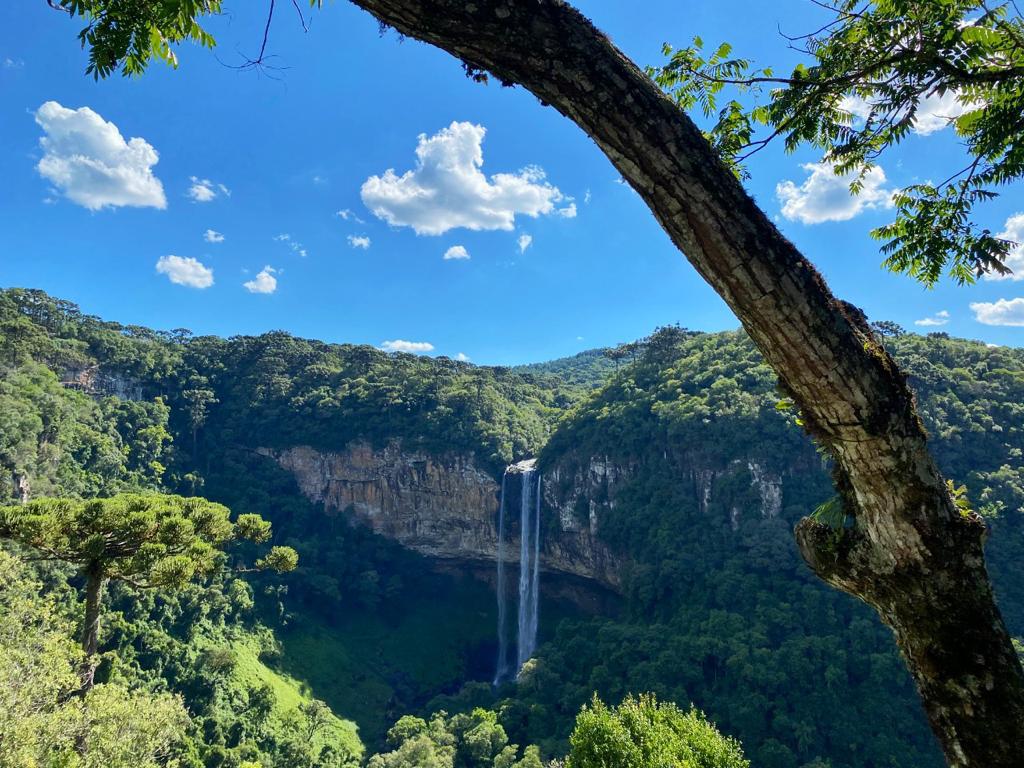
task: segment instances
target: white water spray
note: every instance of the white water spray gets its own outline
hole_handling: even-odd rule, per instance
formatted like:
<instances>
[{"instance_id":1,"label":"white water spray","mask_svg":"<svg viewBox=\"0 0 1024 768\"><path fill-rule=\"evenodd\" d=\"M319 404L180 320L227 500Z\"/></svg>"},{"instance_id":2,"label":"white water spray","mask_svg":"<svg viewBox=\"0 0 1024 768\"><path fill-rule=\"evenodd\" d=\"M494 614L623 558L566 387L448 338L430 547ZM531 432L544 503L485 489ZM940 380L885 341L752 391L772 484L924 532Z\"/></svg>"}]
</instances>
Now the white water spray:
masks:
<instances>
[{"instance_id":1,"label":"white water spray","mask_svg":"<svg viewBox=\"0 0 1024 768\"><path fill-rule=\"evenodd\" d=\"M531 657L536 649L539 618L539 579L540 523L542 493L541 476L536 470L534 460L528 460L509 467L503 477L499 508L498 527L497 595L498 609L498 655L494 684L498 685L510 676L507 641L507 596L505 566L506 484L510 474L519 474L521 478L520 519L520 568L518 590L518 614L515 671L517 675L526 661Z\"/></svg>"},{"instance_id":2,"label":"white water spray","mask_svg":"<svg viewBox=\"0 0 1024 768\"><path fill-rule=\"evenodd\" d=\"M539 547L540 477L532 463L523 467L520 518L520 569L517 649L517 674L535 650L538 618L539 572Z\"/></svg>"}]
</instances>

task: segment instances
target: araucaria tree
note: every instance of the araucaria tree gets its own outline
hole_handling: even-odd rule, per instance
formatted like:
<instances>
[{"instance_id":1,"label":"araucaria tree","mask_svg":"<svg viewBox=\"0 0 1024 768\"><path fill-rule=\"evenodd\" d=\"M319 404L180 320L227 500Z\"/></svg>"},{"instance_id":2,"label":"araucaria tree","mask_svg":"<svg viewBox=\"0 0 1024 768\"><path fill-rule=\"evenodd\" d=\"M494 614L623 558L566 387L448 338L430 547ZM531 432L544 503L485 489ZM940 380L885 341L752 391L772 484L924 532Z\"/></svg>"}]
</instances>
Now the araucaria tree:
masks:
<instances>
[{"instance_id":1,"label":"araucaria tree","mask_svg":"<svg viewBox=\"0 0 1024 768\"><path fill-rule=\"evenodd\" d=\"M122 494L109 499L81 500L43 498L21 506L0 507L0 535L36 551L40 557L77 565L85 582L85 611L81 640L86 659L82 673L83 692L92 688L98 652L102 597L106 582L118 579L138 588L176 588L225 566L224 547L236 541L265 542L270 538L271 526L258 515L242 514L232 523L228 508L204 499L156 494ZM285 572L296 567L297 554L289 547L273 547L253 567Z\"/></svg>"},{"instance_id":2,"label":"araucaria tree","mask_svg":"<svg viewBox=\"0 0 1024 768\"><path fill-rule=\"evenodd\" d=\"M905 377L857 308L836 299L811 263L787 241L743 189L733 167L722 160L736 145L713 147L677 104L569 3L554 0L352 0L388 27L446 50L463 62L469 75L521 85L574 122L591 137L650 208L660 225L702 276L726 300L801 411L804 424L833 459L835 480L849 525L837 528L807 517L798 524L795 535L804 558L821 579L871 604L893 632L918 686L929 720L951 766L1019 768L1024 740L1024 674L993 596L983 557L984 524L978 515L958 505L933 459ZM947 22L899 25L919 7L950 8L960 22L988 12L984 2L865 0L864 7L895 11L887 21L899 41L917 40L900 59L911 59L917 47L926 53L909 67L954 66L976 71L966 95L985 99L986 83L1002 78L991 135L1004 141L981 149L979 162L959 200L955 179L952 199L921 189L898 204L909 212L887 236L896 264L928 280L946 263L928 236L945 233L955 278L1005 265L1006 245L959 223L988 187L1020 175L1020 56L1020 26L985 14L982 31L964 35L970 46L990 46L992 55L967 54L947 62L940 41L928 37L953 28ZM212 4L184 0L159 4L160 13L107 0L59 0L70 11L92 15L82 41L91 47L96 74L139 71L156 45L162 55L168 43L190 38L211 42L181 22L180 13L200 13ZM845 157L855 168L877 148L873 142L897 138L906 125L886 118L892 98L914 107L930 86L910 72L903 91L872 93L869 81L858 82L852 63L854 93L868 101L868 144L854 142ZM936 217L925 233L914 229L918 209ZM801 129L801 139L832 128L813 120ZM835 43L862 52L864 41L855 36ZM957 126L968 135L980 124L967 121ZM119 26L119 12L131 18Z\"/></svg>"}]
</instances>

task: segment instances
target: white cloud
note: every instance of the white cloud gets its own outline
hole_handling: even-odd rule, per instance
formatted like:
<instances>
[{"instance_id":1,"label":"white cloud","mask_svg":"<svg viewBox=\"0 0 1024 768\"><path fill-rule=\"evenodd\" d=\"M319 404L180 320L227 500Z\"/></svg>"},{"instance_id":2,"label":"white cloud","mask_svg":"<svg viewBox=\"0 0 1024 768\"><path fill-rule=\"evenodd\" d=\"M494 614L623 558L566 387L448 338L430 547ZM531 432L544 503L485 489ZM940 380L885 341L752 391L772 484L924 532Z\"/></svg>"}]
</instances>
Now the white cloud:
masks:
<instances>
[{"instance_id":1,"label":"white cloud","mask_svg":"<svg viewBox=\"0 0 1024 768\"><path fill-rule=\"evenodd\" d=\"M222 243L225 239L224 234L211 229L207 229L203 236L205 241L211 243Z\"/></svg>"},{"instance_id":2,"label":"white cloud","mask_svg":"<svg viewBox=\"0 0 1024 768\"><path fill-rule=\"evenodd\" d=\"M575 202L571 202L568 206L556 209L556 213L563 218L575 218L577 215L577 208Z\"/></svg>"},{"instance_id":3,"label":"white cloud","mask_svg":"<svg viewBox=\"0 0 1024 768\"><path fill-rule=\"evenodd\" d=\"M370 248L371 244L371 239L367 236L358 236L348 235L347 240L351 247L356 248L360 248L365 250Z\"/></svg>"},{"instance_id":4,"label":"white cloud","mask_svg":"<svg viewBox=\"0 0 1024 768\"><path fill-rule=\"evenodd\" d=\"M381 176L370 176L361 187L362 202L377 216L394 226L410 226L419 235L439 235L458 227L474 230L513 230L516 214L534 217L555 212L555 204L567 199L558 189L546 181L544 170L531 165L515 173L500 173L487 177L482 171L483 159L482 144L486 131L482 126L464 122L455 122L429 138L424 133L418 137L416 168L399 176L390 168Z\"/></svg>"},{"instance_id":5,"label":"white cloud","mask_svg":"<svg viewBox=\"0 0 1024 768\"><path fill-rule=\"evenodd\" d=\"M390 352L423 353L432 351L434 348L433 344L426 342L416 342L399 339L382 342L381 349Z\"/></svg>"},{"instance_id":6,"label":"white cloud","mask_svg":"<svg viewBox=\"0 0 1024 768\"><path fill-rule=\"evenodd\" d=\"M975 319L980 323L992 326L1009 326L1020 327L1024 326L1024 298L1016 298L1012 299L1000 299L995 302L978 302L970 304L970 308L975 314Z\"/></svg>"},{"instance_id":7,"label":"white cloud","mask_svg":"<svg viewBox=\"0 0 1024 768\"><path fill-rule=\"evenodd\" d=\"M167 276L172 283L199 289L206 289L214 284L213 271L194 258L190 257L182 257L174 255L167 255L159 258L156 264L156 271Z\"/></svg>"},{"instance_id":8,"label":"white cloud","mask_svg":"<svg viewBox=\"0 0 1024 768\"><path fill-rule=\"evenodd\" d=\"M456 356L456 360L463 362L470 362L470 358L464 352L459 352Z\"/></svg>"},{"instance_id":9,"label":"white cloud","mask_svg":"<svg viewBox=\"0 0 1024 768\"><path fill-rule=\"evenodd\" d=\"M517 243L520 253L524 253L531 245L533 240L532 236L528 234L523 234L518 238Z\"/></svg>"},{"instance_id":10,"label":"white cloud","mask_svg":"<svg viewBox=\"0 0 1024 768\"><path fill-rule=\"evenodd\" d=\"M275 292L277 287L277 279L273 274L278 271L269 265L266 265L252 280L244 282L243 285L250 293L267 294L271 294Z\"/></svg>"},{"instance_id":11,"label":"white cloud","mask_svg":"<svg viewBox=\"0 0 1024 768\"><path fill-rule=\"evenodd\" d=\"M1009 217L1004 224L1004 229L995 236L999 238L1016 242L1009 252L1004 262L1006 266L1013 271L1010 275L1001 275L997 273L988 273L984 277L989 280L1008 280L1017 281L1024 280L1024 212L1019 212Z\"/></svg>"},{"instance_id":12,"label":"white cloud","mask_svg":"<svg viewBox=\"0 0 1024 768\"><path fill-rule=\"evenodd\" d=\"M966 105L961 102L957 93L953 91L948 91L942 95L932 94L928 96L920 102L914 120L914 132L919 135L925 136L943 129L949 125L954 120L972 109L971 105Z\"/></svg>"},{"instance_id":13,"label":"white cloud","mask_svg":"<svg viewBox=\"0 0 1024 768\"><path fill-rule=\"evenodd\" d=\"M336 212L336 215L345 221L352 220L359 224L364 224L365 222L352 211L349 209L343 209Z\"/></svg>"},{"instance_id":14,"label":"white cloud","mask_svg":"<svg viewBox=\"0 0 1024 768\"><path fill-rule=\"evenodd\" d=\"M25 66L25 62L21 59L13 59L9 57L5 57L3 61L3 67L6 69L20 69Z\"/></svg>"},{"instance_id":15,"label":"white cloud","mask_svg":"<svg viewBox=\"0 0 1024 768\"><path fill-rule=\"evenodd\" d=\"M313 184L318 185L324 185L328 183L328 179L326 177L319 175L313 175L312 180Z\"/></svg>"},{"instance_id":16,"label":"white cloud","mask_svg":"<svg viewBox=\"0 0 1024 768\"><path fill-rule=\"evenodd\" d=\"M970 102L965 104L960 101L958 92L950 90L941 95L933 93L921 99L914 117L912 130L917 135L926 136L941 130L949 125L954 120L974 107ZM870 115L872 106L870 102L858 96L845 96L840 103L840 108L851 113L857 118L864 120Z\"/></svg>"},{"instance_id":17,"label":"white cloud","mask_svg":"<svg viewBox=\"0 0 1024 768\"><path fill-rule=\"evenodd\" d=\"M584 198L584 204L588 204L591 202L592 198L591 190L588 188L585 193Z\"/></svg>"},{"instance_id":18,"label":"white cloud","mask_svg":"<svg viewBox=\"0 0 1024 768\"><path fill-rule=\"evenodd\" d=\"M914 325L925 327L934 327L946 325L949 321L950 317L950 313L946 310L942 310L931 316L914 321Z\"/></svg>"},{"instance_id":19,"label":"white cloud","mask_svg":"<svg viewBox=\"0 0 1024 768\"><path fill-rule=\"evenodd\" d=\"M195 202L204 203L209 202L221 195L230 196L232 192L223 184L214 182L208 179L203 179L192 175L189 180L192 182L190 187L186 194Z\"/></svg>"},{"instance_id":20,"label":"white cloud","mask_svg":"<svg viewBox=\"0 0 1024 768\"><path fill-rule=\"evenodd\" d=\"M802 164L802 168L811 174L798 186L788 179L776 185L776 195L783 205L781 213L786 219L798 221L805 224L814 224L830 221L845 221L853 218L864 210L892 206L893 191L885 188L886 178L883 169L877 166L871 169L863 180L863 188L858 195L851 195L849 188L852 176L836 176L831 165L825 162Z\"/></svg>"},{"instance_id":21,"label":"white cloud","mask_svg":"<svg viewBox=\"0 0 1024 768\"><path fill-rule=\"evenodd\" d=\"M301 257L307 257L308 253L303 244L294 239L289 233L283 233L272 238L276 241L287 243L292 252Z\"/></svg>"},{"instance_id":22,"label":"white cloud","mask_svg":"<svg viewBox=\"0 0 1024 768\"><path fill-rule=\"evenodd\" d=\"M447 249L443 257L444 260L469 260L471 257L466 248L461 245L456 245Z\"/></svg>"},{"instance_id":23,"label":"white cloud","mask_svg":"<svg viewBox=\"0 0 1024 768\"><path fill-rule=\"evenodd\" d=\"M142 138L134 137L126 142L115 124L106 120L89 108L69 109L54 101L47 101L35 112L35 121L46 134L39 140L44 153L36 168L40 175L49 181L70 200L90 210L121 206L167 208L162 183L153 175L152 167L160 160L157 151Z\"/></svg>"}]
</instances>

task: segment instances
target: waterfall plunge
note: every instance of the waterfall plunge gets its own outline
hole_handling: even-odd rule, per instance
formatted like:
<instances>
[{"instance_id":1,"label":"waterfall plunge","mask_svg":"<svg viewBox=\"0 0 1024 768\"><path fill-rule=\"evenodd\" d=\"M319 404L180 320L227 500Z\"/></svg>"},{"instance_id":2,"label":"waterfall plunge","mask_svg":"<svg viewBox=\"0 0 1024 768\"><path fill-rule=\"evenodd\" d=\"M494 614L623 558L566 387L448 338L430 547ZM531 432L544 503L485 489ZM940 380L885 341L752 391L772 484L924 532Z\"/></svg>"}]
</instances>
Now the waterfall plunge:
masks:
<instances>
[{"instance_id":1,"label":"waterfall plunge","mask_svg":"<svg viewBox=\"0 0 1024 768\"><path fill-rule=\"evenodd\" d=\"M499 648L494 685L503 682L509 675L507 636L507 594L505 572L505 513L506 485L509 474L521 474L520 521L520 562L516 665L516 675L536 649L539 611L539 556L541 493L541 474L535 470L534 461L528 460L508 468L502 480L498 525L497 586Z\"/></svg>"}]
</instances>

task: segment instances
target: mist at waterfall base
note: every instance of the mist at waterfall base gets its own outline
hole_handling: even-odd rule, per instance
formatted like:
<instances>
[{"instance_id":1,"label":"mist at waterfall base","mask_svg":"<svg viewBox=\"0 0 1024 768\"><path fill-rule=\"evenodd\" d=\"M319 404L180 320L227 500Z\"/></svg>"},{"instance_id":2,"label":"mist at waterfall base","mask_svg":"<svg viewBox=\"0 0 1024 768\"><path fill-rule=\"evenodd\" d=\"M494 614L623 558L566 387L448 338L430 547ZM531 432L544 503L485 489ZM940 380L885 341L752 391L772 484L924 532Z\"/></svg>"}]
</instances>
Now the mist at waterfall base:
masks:
<instances>
[{"instance_id":1,"label":"mist at waterfall base","mask_svg":"<svg viewBox=\"0 0 1024 768\"><path fill-rule=\"evenodd\" d=\"M519 529L520 533L520 546L516 646L514 674L518 675L523 665L533 654L536 648L539 613L539 555L541 492L541 474L536 470L534 460L528 460L508 467L502 479L498 518L497 576L498 631L498 654L493 684L497 685L510 678L513 671L509 661L510 650L508 642L508 598L506 582L506 490L511 477L520 474L521 484Z\"/></svg>"}]
</instances>

